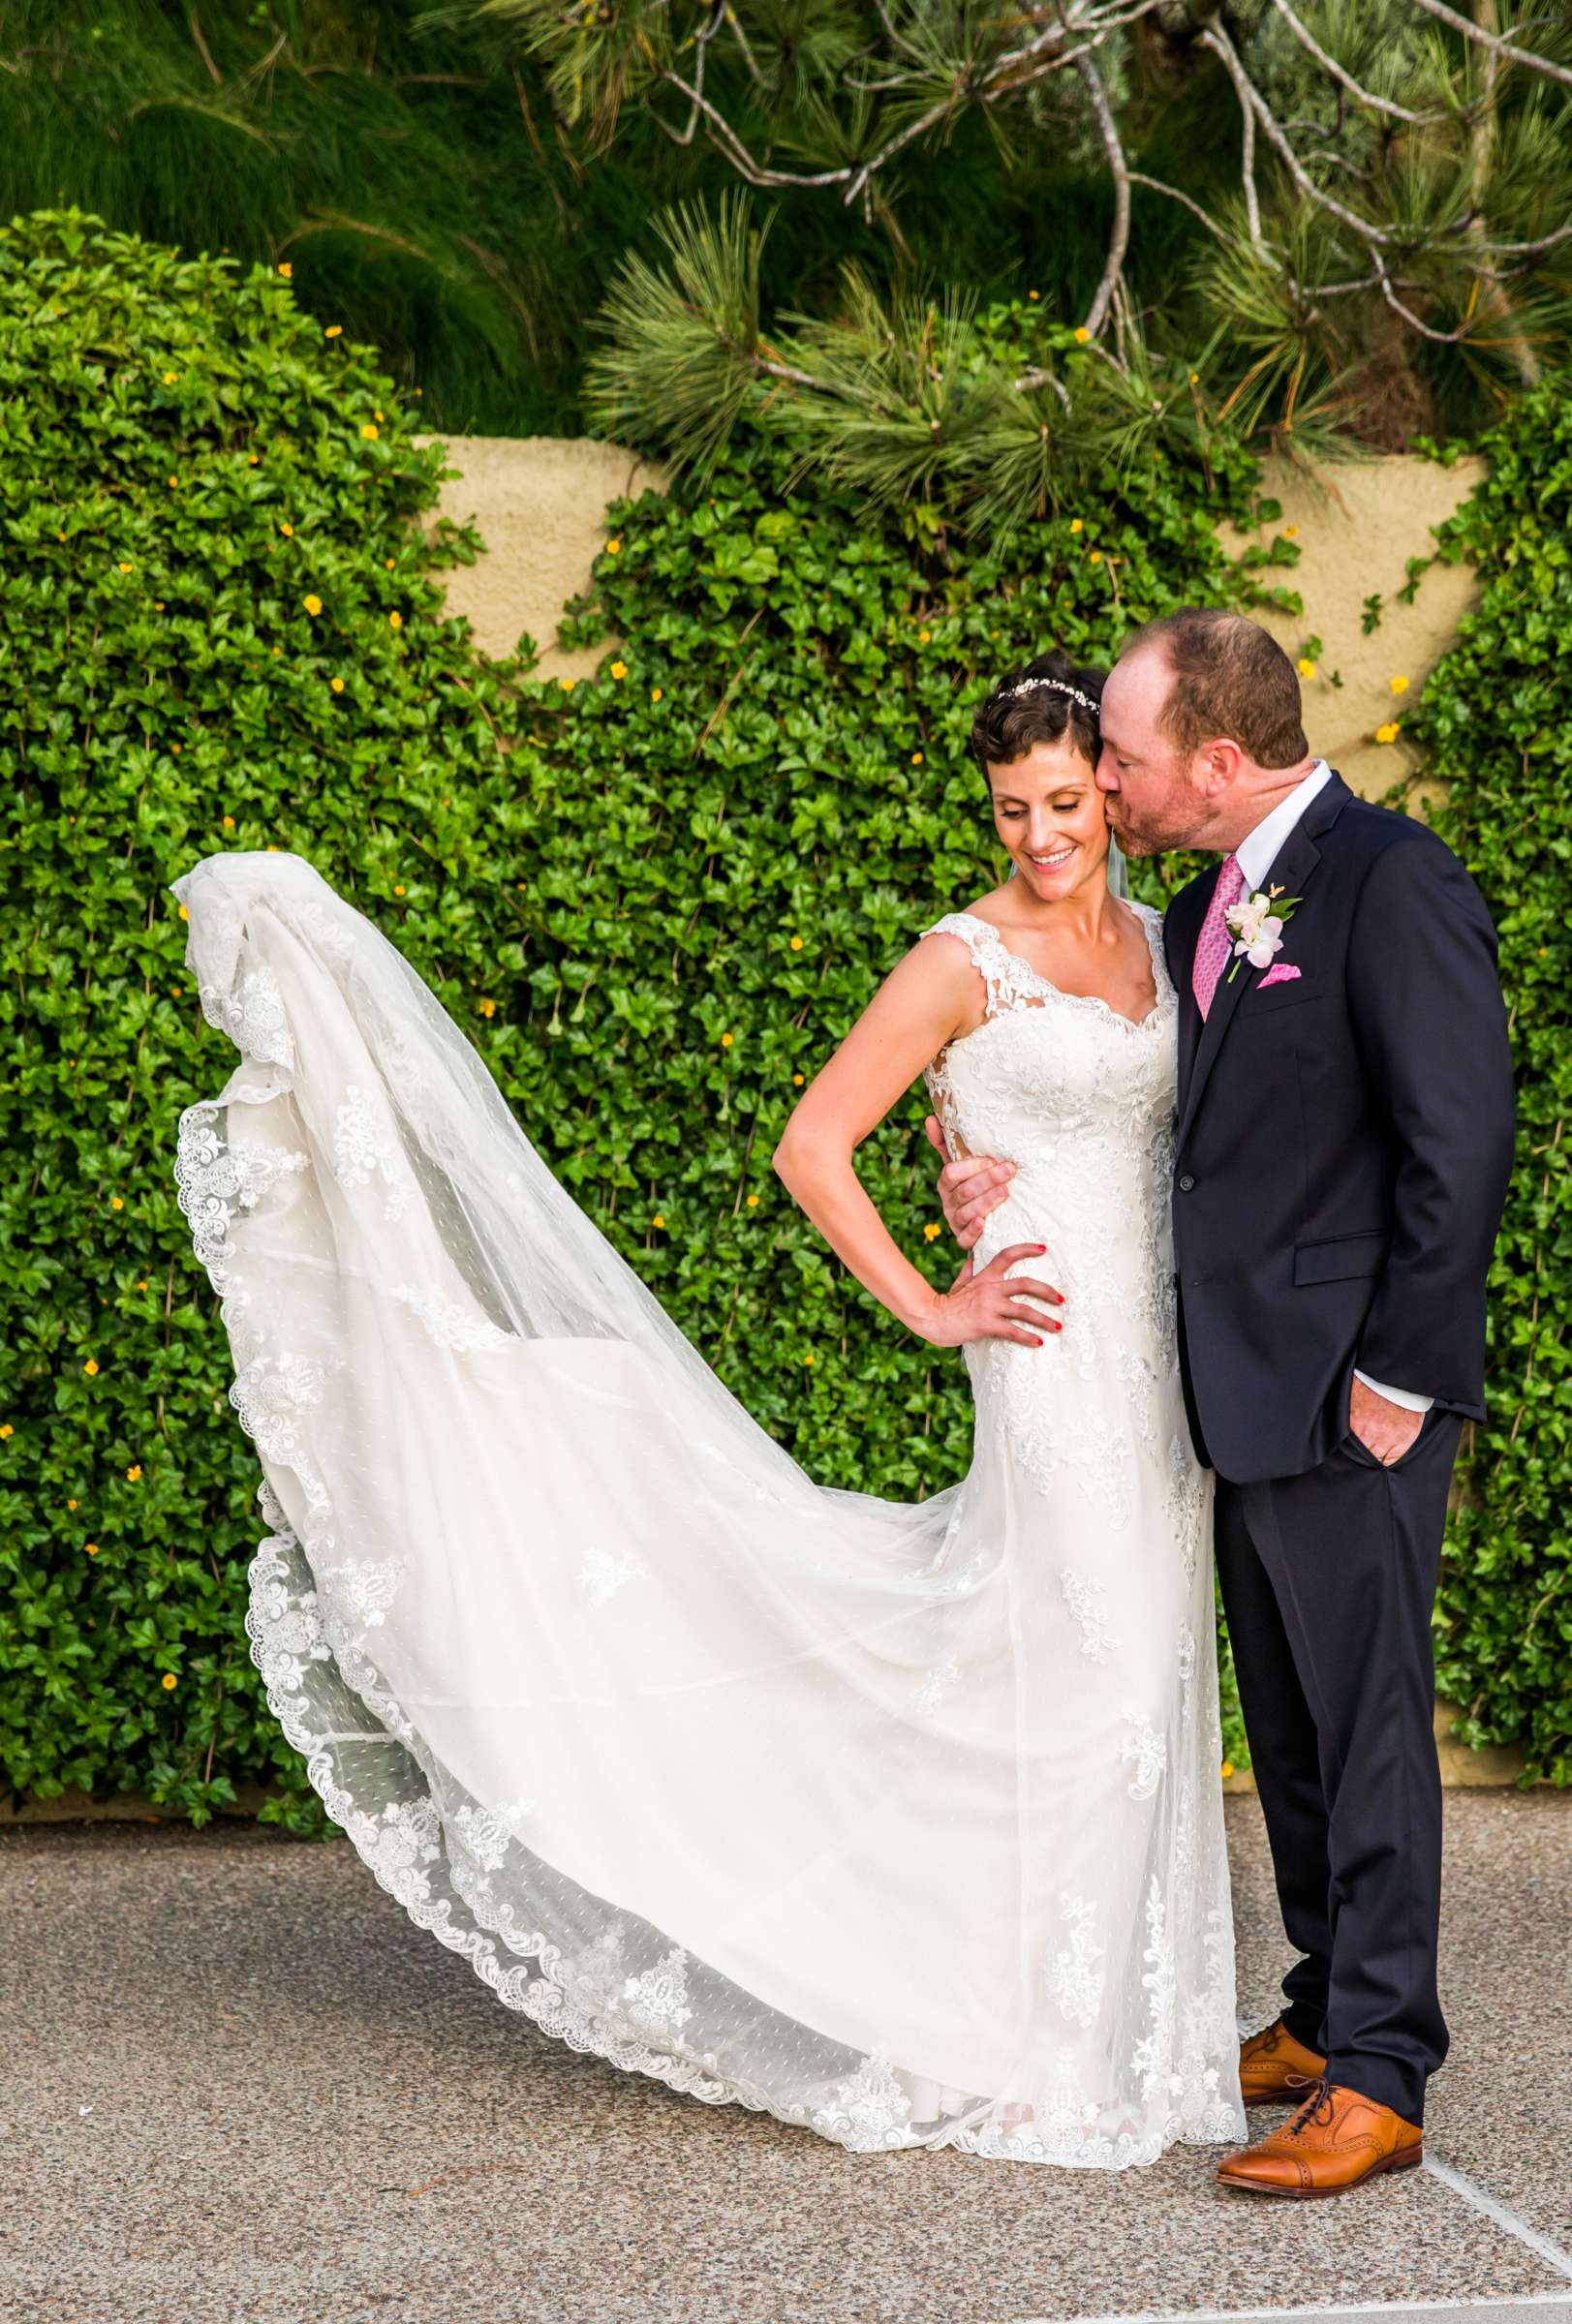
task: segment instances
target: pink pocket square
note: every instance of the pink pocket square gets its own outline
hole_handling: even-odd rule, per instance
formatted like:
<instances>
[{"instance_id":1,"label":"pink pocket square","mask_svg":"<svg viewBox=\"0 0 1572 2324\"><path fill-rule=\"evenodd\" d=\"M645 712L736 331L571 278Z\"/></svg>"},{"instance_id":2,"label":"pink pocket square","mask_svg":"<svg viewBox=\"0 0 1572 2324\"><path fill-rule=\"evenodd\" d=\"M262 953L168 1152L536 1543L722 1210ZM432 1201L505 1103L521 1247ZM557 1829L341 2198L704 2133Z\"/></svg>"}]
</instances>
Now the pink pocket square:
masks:
<instances>
[{"instance_id":1,"label":"pink pocket square","mask_svg":"<svg viewBox=\"0 0 1572 2324\"><path fill-rule=\"evenodd\" d=\"M1279 963L1273 966L1261 979L1258 989L1264 989L1270 986L1299 979L1303 973L1299 967L1290 963Z\"/></svg>"}]
</instances>

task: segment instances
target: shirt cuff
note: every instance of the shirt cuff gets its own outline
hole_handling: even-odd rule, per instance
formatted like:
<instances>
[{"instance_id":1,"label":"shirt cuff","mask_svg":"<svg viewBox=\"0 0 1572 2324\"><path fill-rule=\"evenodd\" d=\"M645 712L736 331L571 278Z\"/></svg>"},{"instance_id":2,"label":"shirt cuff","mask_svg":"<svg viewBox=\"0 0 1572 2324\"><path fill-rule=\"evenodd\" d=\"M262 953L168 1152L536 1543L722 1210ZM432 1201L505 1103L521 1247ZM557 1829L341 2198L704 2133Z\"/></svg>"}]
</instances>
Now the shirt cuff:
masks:
<instances>
[{"instance_id":1,"label":"shirt cuff","mask_svg":"<svg viewBox=\"0 0 1572 2324\"><path fill-rule=\"evenodd\" d=\"M1386 1400L1405 1410L1422 1414L1430 1410L1434 1402L1434 1397L1397 1388L1374 1380L1356 1368L1354 1377Z\"/></svg>"}]
</instances>

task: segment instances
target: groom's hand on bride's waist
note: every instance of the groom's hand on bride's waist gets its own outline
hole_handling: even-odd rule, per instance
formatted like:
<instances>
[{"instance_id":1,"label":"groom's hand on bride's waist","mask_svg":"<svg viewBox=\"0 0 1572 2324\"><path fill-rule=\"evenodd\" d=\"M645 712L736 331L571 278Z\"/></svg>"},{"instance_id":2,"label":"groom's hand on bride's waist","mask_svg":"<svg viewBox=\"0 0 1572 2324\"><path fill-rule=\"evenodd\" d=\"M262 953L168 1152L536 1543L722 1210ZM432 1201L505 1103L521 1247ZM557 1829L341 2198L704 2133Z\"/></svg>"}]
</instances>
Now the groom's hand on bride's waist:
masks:
<instances>
[{"instance_id":1,"label":"groom's hand on bride's waist","mask_svg":"<svg viewBox=\"0 0 1572 2324\"><path fill-rule=\"evenodd\" d=\"M930 1114L925 1122L927 1138L943 1161L937 1184L946 1223L962 1248L970 1251L979 1238L985 1217L1006 1199L1016 1165L986 1156L952 1155L938 1118Z\"/></svg>"}]
</instances>

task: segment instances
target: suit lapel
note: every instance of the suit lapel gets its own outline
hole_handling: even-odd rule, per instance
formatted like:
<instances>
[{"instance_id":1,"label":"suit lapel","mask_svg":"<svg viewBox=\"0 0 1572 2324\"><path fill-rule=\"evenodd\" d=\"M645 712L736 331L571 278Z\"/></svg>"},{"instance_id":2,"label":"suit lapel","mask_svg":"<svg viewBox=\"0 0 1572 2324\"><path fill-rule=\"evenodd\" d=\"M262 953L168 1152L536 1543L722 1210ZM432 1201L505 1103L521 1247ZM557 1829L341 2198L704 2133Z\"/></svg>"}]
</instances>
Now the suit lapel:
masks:
<instances>
[{"instance_id":1,"label":"suit lapel","mask_svg":"<svg viewBox=\"0 0 1572 2324\"><path fill-rule=\"evenodd\" d=\"M1230 968L1225 966L1204 1024L1190 994L1187 1007L1198 1036L1187 1077L1181 1064L1182 1108L1176 1148L1184 1147L1232 1020L1247 991L1261 973L1241 957L1230 983ZM1352 795L1335 771L1279 850L1269 871L1266 885L1281 888L1286 896L1302 897L1320 861L1319 838L1327 832ZM1181 1016L1182 1059L1186 1031Z\"/></svg>"}]
</instances>

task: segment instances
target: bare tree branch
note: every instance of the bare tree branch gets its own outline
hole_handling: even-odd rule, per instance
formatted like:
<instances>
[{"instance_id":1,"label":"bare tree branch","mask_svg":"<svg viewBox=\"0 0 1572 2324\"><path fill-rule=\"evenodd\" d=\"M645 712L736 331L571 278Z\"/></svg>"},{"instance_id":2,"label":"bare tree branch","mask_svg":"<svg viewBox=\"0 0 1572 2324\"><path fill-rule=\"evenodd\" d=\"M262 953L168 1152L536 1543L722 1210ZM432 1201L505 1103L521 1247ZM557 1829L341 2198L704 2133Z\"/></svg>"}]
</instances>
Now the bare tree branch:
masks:
<instances>
[{"instance_id":1,"label":"bare tree branch","mask_svg":"<svg viewBox=\"0 0 1572 2324\"><path fill-rule=\"evenodd\" d=\"M1423 124L1444 117L1436 112L1419 113L1363 88L1344 68L1322 47L1286 0L1272 0L1273 6L1288 25L1293 35L1328 75L1361 105L1411 125Z\"/></svg>"},{"instance_id":2,"label":"bare tree branch","mask_svg":"<svg viewBox=\"0 0 1572 2324\"><path fill-rule=\"evenodd\" d=\"M1107 321L1113 296L1121 280L1128 241L1130 218L1130 182L1127 165L1114 116L1101 79L1090 56L1081 56L1075 67L1087 90L1096 118L1115 189L1115 214L1102 276L1084 322L1085 329L1095 338L1101 332Z\"/></svg>"},{"instance_id":3,"label":"bare tree branch","mask_svg":"<svg viewBox=\"0 0 1572 2324\"><path fill-rule=\"evenodd\" d=\"M1531 50L1525 49L1476 24L1441 0L1412 0L1414 4L1438 20L1447 24L1474 44L1510 61L1523 64L1568 86L1572 86L1572 71Z\"/></svg>"},{"instance_id":4,"label":"bare tree branch","mask_svg":"<svg viewBox=\"0 0 1572 2324\"><path fill-rule=\"evenodd\" d=\"M1231 43L1224 34L1216 38L1209 27L1201 36L1202 44L1210 46L1220 59L1234 83L1240 106L1242 137L1241 169L1250 239L1258 249L1265 246L1254 174L1254 90Z\"/></svg>"},{"instance_id":5,"label":"bare tree branch","mask_svg":"<svg viewBox=\"0 0 1572 2324\"><path fill-rule=\"evenodd\" d=\"M1225 64L1243 104L1257 121L1305 196L1341 221L1370 244L1389 244L1395 237L1326 194L1307 172L1269 107L1249 78L1224 30L1213 23L1200 36L1201 45L1210 47Z\"/></svg>"}]
</instances>

